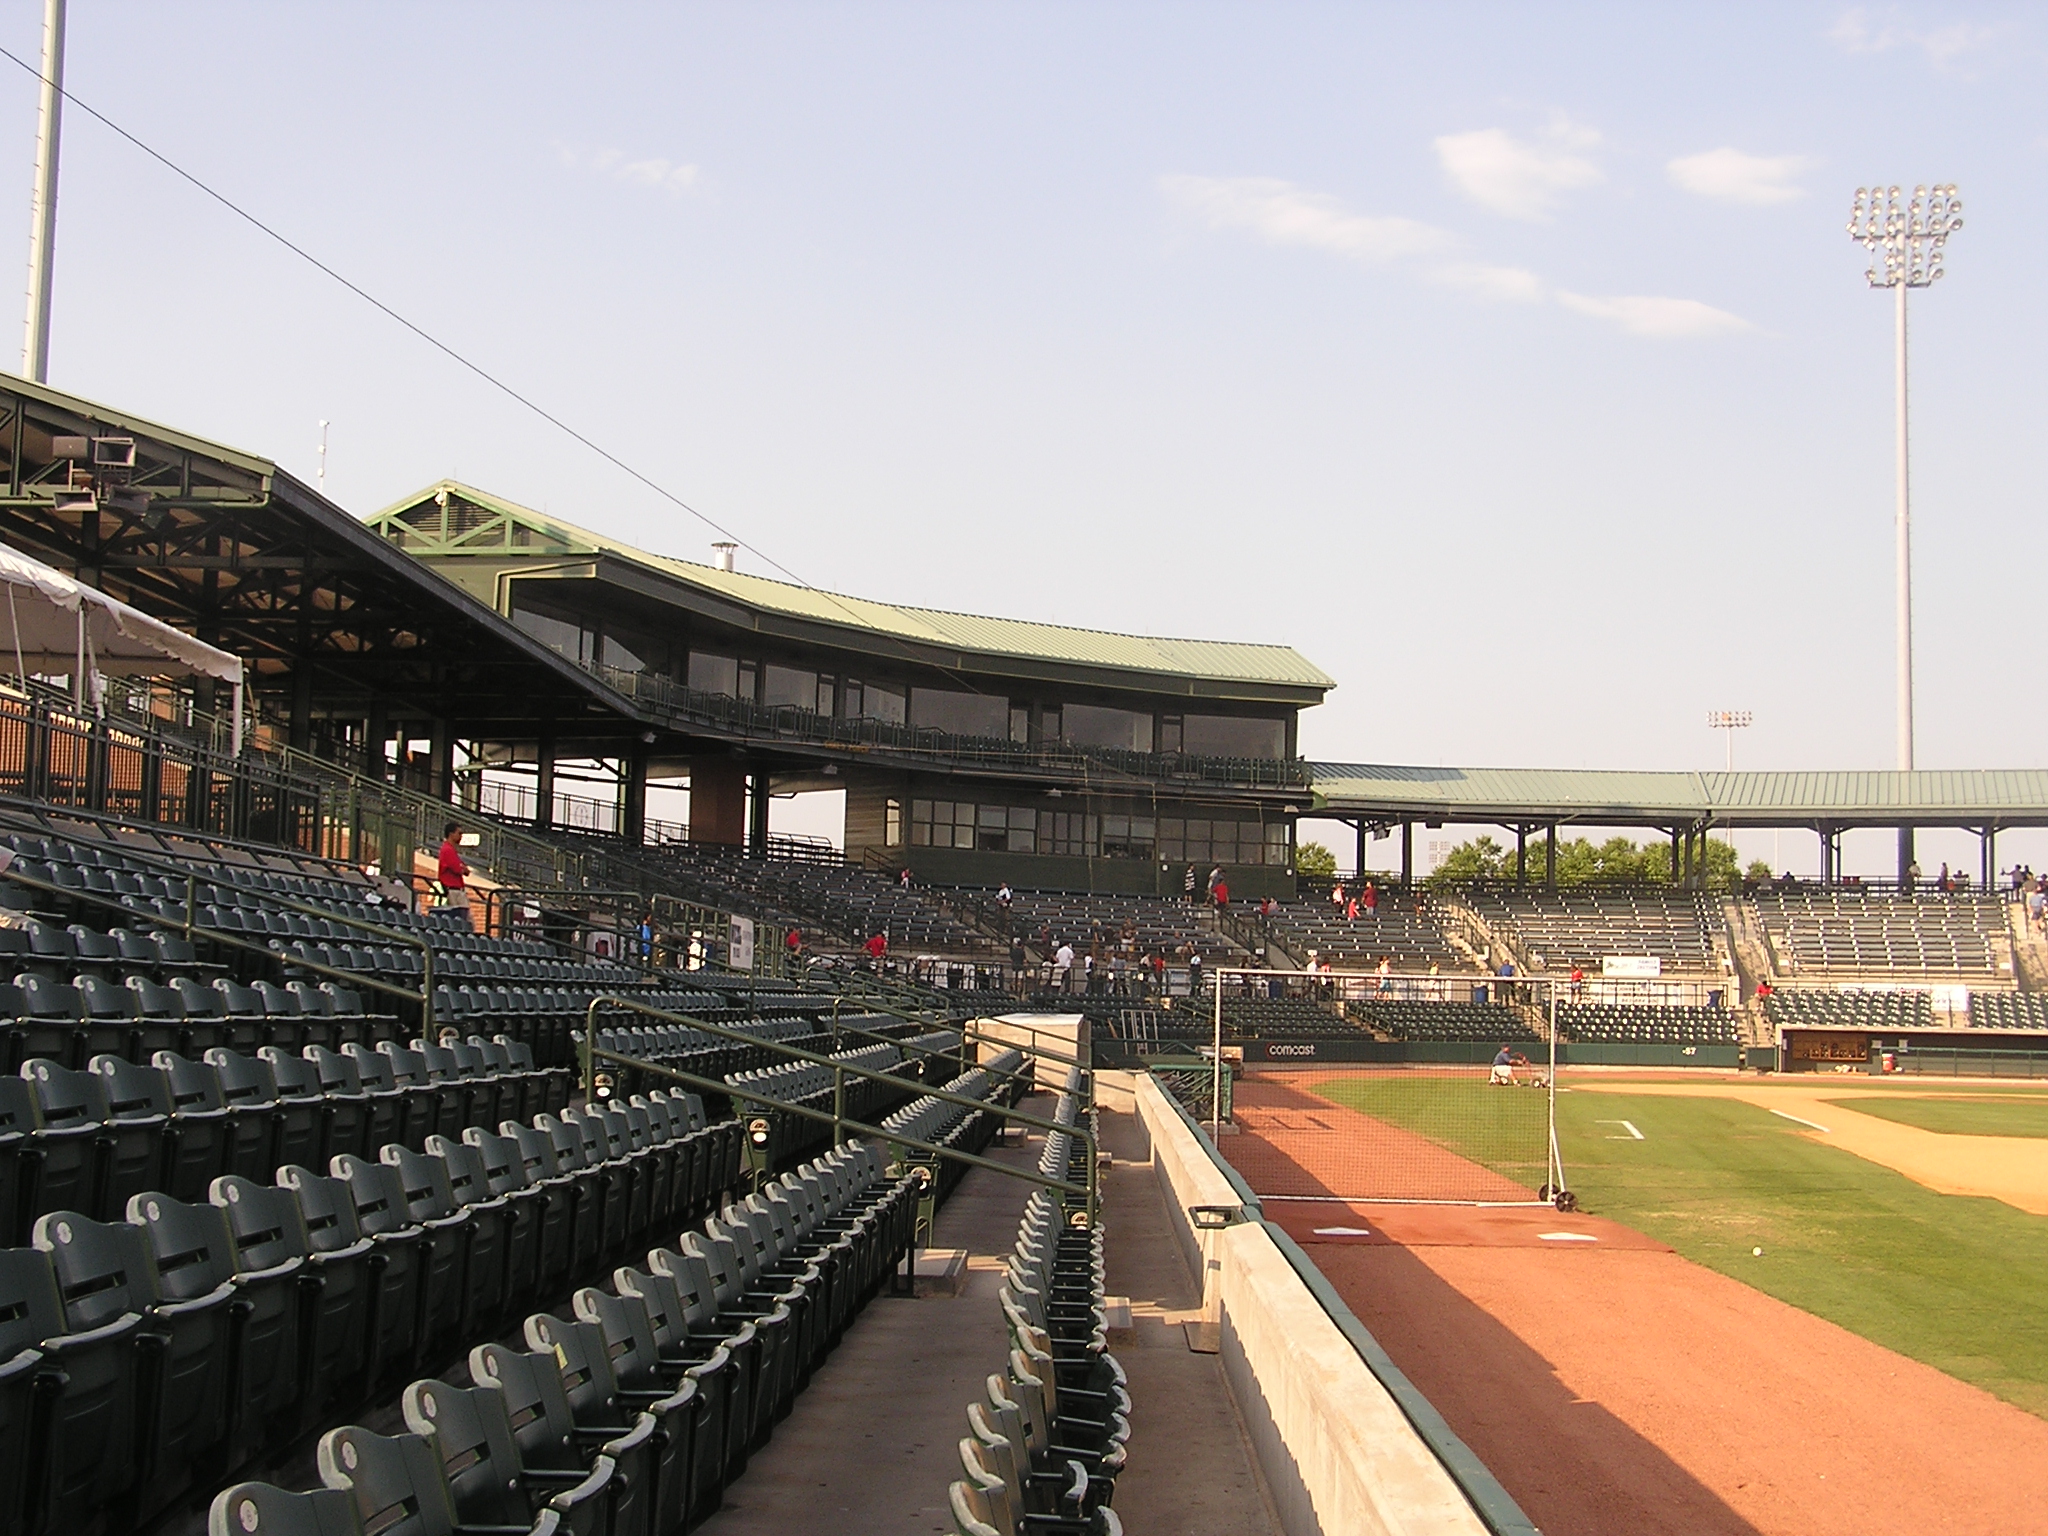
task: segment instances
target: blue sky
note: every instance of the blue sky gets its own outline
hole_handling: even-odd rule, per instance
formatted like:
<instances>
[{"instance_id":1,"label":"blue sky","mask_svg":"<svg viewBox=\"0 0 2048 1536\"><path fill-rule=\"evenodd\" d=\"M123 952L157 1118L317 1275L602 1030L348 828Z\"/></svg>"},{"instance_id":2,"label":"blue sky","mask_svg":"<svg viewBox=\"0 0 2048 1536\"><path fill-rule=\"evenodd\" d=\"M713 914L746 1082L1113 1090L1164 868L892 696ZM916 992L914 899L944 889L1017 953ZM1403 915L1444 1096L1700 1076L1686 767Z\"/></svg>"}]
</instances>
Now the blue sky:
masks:
<instances>
[{"instance_id":1,"label":"blue sky","mask_svg":"<svg viewBox=\"0 0 2048 1536\"><path fill-rule=\"evenodd\" d=\"M80 0L71 17L70 88L816 585L1106 628L1292 642L1343 683L1303 729L1312 755L1387 761L1710 767L1722 757L1707 709L1753 709L1738 760L1772 768L1891 765L1891 315L1843 228L1856 185L1954 180L1968 210L1943 282L1914 304L1916 576L1920 760L1925 766L2030 765L2048 756L2048 722L2031 693L2043 534L2048 318L2037 261L2048 236L2048 25L2025 7L1259 6L115 6ZM331 494L364 514L445 473L667 551L702 558L711 534L461 372L74 111L66 123L51 382L262 453L310 477L320 418L332 421ZM0 143L16 144L24 236L35 84L0 76ZM41 6L18 0L0 18L0 44L33 58Z\"/></svg>"}]
</instances>

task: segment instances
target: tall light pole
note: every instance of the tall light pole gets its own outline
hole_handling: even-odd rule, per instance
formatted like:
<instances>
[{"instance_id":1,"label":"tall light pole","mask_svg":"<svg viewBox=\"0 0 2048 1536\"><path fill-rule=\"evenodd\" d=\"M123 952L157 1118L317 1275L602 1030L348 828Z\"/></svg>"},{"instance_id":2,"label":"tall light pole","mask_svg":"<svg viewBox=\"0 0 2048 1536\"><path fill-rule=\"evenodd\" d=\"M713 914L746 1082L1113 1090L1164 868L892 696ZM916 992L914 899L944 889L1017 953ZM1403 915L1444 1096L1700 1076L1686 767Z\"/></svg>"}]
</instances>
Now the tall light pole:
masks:
<instances>
[{"instance_id":1,"label":"tall light pole","mask_svg":"<svg viewBox=\"0 0 2048 1536\"><path fill-rule=\"evenodd\" d=\"M1735 730L1750 727L1753 723L1753 713L1747 710L1725 711L1708 711L1708 727L1726 732L1727 748L1727 771L1733 772L1733 757L1732 744Z\"/></svg>"},{"instance_id":2,"label":"tall light pole","mask_svg":"<svg viewBox=\"0 0 2048 1536\"><path fill-rule=\"evenodd\" d=\"M1898 767L1906 772L1914 768L1912 657L1907 336L1907 291L1927 287L1942 277L1945 239L1962 227L1962 207L1955 185L1916 186L1908 199L1898 186L1857 188L1847 229L1872 255L1866 276L1871 287L1895 290L1896 446L1896 555L1897 741ZM1899 869L1902 882L1913 860L1913 829L1903 826L1899 832Z\"/></svg>"},{"instance_id":3,"label":"tall light pole","mask_svg":"<svg viewBox=\"0 0 2048 1536\"><path fill-rule=\"evenodd\" d=\"M33 185L30 256L22 374L36 383L47 383L51 289L54 265L54 238L58 177L66 0L46 0L37 150Z\"/></svg>"}]
</instances>

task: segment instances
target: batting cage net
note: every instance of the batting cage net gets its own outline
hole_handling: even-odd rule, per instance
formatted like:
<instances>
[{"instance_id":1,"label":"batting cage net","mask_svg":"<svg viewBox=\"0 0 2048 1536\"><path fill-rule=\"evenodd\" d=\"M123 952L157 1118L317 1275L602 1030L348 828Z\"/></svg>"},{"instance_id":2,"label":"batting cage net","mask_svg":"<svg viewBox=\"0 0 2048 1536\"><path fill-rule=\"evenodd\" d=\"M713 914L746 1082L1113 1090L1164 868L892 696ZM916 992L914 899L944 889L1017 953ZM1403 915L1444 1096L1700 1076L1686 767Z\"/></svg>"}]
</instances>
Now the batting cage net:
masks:
<instances>
[{"instance_id":1,"label":"batting cage net","mask_svg":"<svg viewBox=\"0 0 2048 1536\"><path fill-rule=\"evenodd\" d=\"M1456 1040L1409 1040L1401 1062L1330 1063L1307 1070L1249 1072L1234 1085L1232 1117L1235 1133L1218 1137L1222 1152L1263 1200L1362 1203L1550 1204L1565 1187L1555 1131L1556 1039L1548 980L1517 981L1509 991L1497 979L1482 1003L1445 996L1449 979L1327 972L1307 982L1307 988L1355 1014L1361 1011L1347 996L1412 1003L1426 1021L1431 1010L1460 1015L1482 1006L1497 1025L1495 1036ZM1236 996L1294 992L1303 986L1299 973L1244 972L1219 973L1220 1007Z\"/></svg>"}]
</instances>

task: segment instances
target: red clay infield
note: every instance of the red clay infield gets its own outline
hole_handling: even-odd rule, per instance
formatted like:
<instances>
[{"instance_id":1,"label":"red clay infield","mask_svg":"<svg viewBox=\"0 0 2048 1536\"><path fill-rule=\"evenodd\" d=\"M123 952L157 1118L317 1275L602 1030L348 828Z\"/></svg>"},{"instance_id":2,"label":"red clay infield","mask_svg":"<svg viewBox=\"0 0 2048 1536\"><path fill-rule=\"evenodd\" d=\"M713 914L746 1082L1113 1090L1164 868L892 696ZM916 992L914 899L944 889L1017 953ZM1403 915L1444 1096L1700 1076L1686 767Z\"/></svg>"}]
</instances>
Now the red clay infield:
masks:
<instances>
[{"instance_id":1,"label":"red clay infield","mask_svg":"<svg viewBox=\"0 0 2048 1536\"><path fill-rule=\"evenodd\" d=\"M1615 1223L1542 1210L1284 1203L1266 1208L1300 1242L1397 1362L1549 1536L1746 1536L1916 1536L1922 1532L2048 1533L2048 1422L1682 1258ZM1223 1140L1234 1162L1240 1142L1312 1170L1329 1130L1291 1135L1271 1114L1351 1115L1282 1081L1246 1077L1237 1095L1258 1135ZM1315 1229L1363 1228L1364 1236Z\"/></svg>"}]
</instances>

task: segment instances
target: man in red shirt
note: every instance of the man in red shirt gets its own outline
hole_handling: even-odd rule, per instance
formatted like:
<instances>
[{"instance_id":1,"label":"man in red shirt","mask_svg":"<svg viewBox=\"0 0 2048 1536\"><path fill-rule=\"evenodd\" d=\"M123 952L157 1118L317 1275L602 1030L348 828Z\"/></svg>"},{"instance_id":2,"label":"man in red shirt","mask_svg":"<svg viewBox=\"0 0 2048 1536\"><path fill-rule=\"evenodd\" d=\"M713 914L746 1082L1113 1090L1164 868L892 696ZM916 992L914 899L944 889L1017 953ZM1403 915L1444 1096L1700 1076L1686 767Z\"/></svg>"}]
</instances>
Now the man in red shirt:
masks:
<instances>
[{"instance_id":1,"label":"man in red shirt","mask_svg":"<svg viewBox=\"0 0 2048 1536\"><path fill-rule=\"evenodd\" d=\"M877 932L865 943L864 948L872 967L879 972L888 948L888 941L885 933Z\"/></svg>"},{"instance_id":2,"label":"man in red shirt","mask_svg":"<svg viewBox=\"0 0 2048 1536\"><path fill-rule=\"evenodd\" d=\"M460 824L452 821L446 824L438 858L438 879L445 893L445 907L467 912L469 901L466 885L467 866L459 851Z\"/></svg>"}]
</instances>

